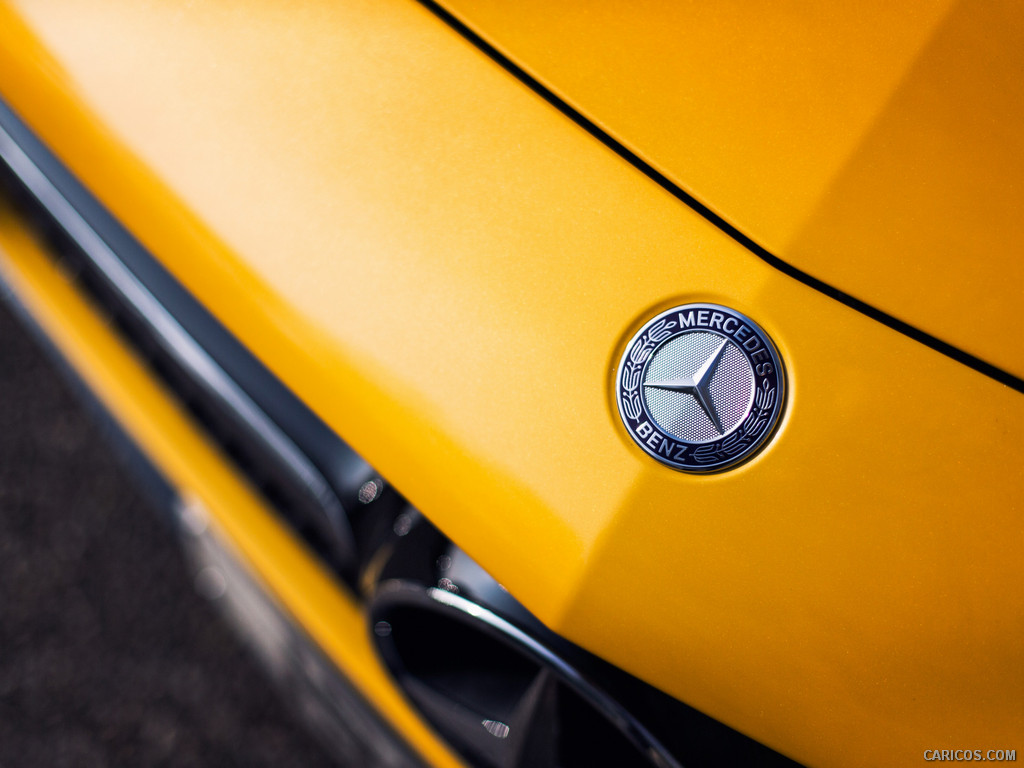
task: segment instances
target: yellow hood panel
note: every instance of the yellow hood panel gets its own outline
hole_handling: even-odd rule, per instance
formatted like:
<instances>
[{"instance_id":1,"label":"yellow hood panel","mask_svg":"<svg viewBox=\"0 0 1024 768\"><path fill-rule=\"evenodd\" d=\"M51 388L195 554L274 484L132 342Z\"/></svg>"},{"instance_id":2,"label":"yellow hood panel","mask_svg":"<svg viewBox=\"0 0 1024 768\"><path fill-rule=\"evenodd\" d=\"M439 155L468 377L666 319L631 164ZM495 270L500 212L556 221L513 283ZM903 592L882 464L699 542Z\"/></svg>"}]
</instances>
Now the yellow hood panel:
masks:
<instances>
[{"instance_id":1,"label":"yellow hood panel","mask_svg":"<svg viewBox=\"0 0 1024 768\"><path fill-rule=\"evenodd\" d=\"M541 0L446 0L442 4L544 84L762 247L812 276L1019 377L1024 377L1020 339L1024 331L1024 218L1020 211L1024 162L1024 5L1010 0L926 0L922 2L713 2L548 3Z\"/></svg>"},{"instance_id":2,"label":"yellow hood panel","mask_svg":"<svg viewBox=\"0 0 1024 768\"><path fill-rule=\"evenodd\" d=\"M1024 715L1022 487L1024 400L1021 395L771 269L564 117L421 7L405 0L195 4L151 0L114 4L42 1L0 4L0 92L151 250L302 398L445 531L550 626L612 662L797 759L813 765L909 764L934 745L1015 747ZM724 303L756 320L776 341L789 370L789 406L776 440L753 461L734 471L705 478L681 474L653 463L621 429L610 389L625 340L655 311L689 300Z\"/></svg>"}]
</instances>

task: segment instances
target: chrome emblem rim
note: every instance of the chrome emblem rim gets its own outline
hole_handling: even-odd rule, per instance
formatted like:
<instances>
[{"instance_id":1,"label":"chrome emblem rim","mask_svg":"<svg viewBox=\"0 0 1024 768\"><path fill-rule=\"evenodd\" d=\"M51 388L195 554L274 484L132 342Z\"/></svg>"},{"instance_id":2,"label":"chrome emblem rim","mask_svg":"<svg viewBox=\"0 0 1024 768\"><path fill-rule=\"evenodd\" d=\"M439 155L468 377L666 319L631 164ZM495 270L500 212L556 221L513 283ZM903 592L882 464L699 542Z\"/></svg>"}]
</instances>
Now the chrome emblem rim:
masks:
<instances>
[{"instance_id":1,"label":"chrome emblem rim","mask_svg":"<svg viewBox=\"0 0 1024 768\"><path fill-rule=\"evenodd\" d=\"M616 377L616 402L626 430L641 449L659 461L682 472L707 473L733 468L755 454L771 437L781 415L785 399L785 373L779 353L769 337L757 324L742 314L722 305L695 303L674 307L649 320L627 344Z\"/></svg>"}]
</instances>

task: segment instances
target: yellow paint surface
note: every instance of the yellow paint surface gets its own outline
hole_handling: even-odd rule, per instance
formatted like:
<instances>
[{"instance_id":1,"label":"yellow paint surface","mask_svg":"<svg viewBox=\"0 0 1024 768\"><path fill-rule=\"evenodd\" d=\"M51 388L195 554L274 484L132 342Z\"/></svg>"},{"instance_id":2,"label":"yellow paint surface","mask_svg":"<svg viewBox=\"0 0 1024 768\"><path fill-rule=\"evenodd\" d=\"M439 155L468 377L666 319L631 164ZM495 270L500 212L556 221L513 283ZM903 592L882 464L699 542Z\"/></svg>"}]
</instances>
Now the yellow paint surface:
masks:
<instances>
[{"instance_id":1,"label":"yellow paint surface","mask_svg":"<svg viewBox=\"0 0 1024 768\"><path fill-rule=\"evenodd\" d=\"M1024 217L1020 214L1024 169L1024 5L1013 0L920 0L911 3L750 0L606 3L480 0L448 0L445 4L486 39L762 247L823 281L1020 377L1024 377L1024 312Z\"/></svg>"},{"instance_id":2,"label":"yellow paint surface","mask_svg":"<svg viewBox=\"0 0 1024 768\"><path fill-rule=\"evenodd\" d=\"M291 388L424 512L550 626L601 656L752 736L811 765L915 765L935 741L1013 745L1024 721L1024 672L1019 639L1024 633L1023 398L1017 393L836 303L765 265L556 112L419 6L405 0L284 3L38 2L0 5L0 92L124 223ZM705 478L680 474L652 463L622 430L611 395L613 373L626 340L652 313L688 300L724 303L749 316L773 336L788 367L790 403L778 436L755 460L735 471Z\"/></svg>"}]
</instances>

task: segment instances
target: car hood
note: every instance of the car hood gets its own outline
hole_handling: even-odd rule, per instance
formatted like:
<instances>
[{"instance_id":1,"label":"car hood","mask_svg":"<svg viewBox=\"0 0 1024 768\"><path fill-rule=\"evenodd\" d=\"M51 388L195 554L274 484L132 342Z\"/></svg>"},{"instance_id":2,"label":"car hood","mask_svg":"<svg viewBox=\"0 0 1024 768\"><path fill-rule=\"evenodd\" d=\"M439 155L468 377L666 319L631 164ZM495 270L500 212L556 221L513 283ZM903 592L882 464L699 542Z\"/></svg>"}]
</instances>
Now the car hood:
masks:
<instances>
[{"instance_id":1,"label":"car hood","mask_svg":"<svg viewBox=\"0 0 1024 768\"><path fill-rule=\"evenodd\" d=\"M808 764L887 764L927 747L939 732L951 743L1013 744L1022 715L1024 614L1014 586L1024 579L1018 470L1024 463L1024 401L1018 392L867 317L771 267L557 111L422 5L406 0L325 0L292 7L236 2L193 4L159 0L107 6L68 0L0 3L0 89L5 99L154 255L298 396L541 620L580 645L723 721ZM691 300L726 304L756 321L775 340L787 370L787 410L772 444L739 469L707 477L678 473L649 459L623 430L613 397L615 370L628 339L657 312Z\"/></svg>"},{"instance_id":2,"label":"car hood","mask_svg":"<svg viewBox=\"0 0 1024 768\"><path fill-rule=\"evenodd\" d=\"M492 0L448 0L444 3L466 24L580 112L763 248L823 282L1019 377L1024 375L1019 339L1024 328L1024 219L1018 207L1024 168L1024 132L1018 131L1024 111L1024 13L1018 3L937 0L908 4L879 1L843 4L755 2L704 3L552 4L536 0L510 4Z\"/></svg>"}]
</instances>

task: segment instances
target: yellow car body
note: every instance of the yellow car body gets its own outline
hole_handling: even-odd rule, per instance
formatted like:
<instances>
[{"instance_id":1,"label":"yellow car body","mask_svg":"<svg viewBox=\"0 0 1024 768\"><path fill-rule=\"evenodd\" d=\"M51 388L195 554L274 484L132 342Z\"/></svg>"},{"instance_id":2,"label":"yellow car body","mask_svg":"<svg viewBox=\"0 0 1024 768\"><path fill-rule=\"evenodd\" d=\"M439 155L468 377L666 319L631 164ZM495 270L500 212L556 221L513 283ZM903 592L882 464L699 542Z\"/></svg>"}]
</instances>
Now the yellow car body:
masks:
<instances>
[{"instance_id":1,"label":"yellow car body","mask_svg":"<svg viewBox=\"0 0 1024 768\"><path fill-rule=\"evenodd\" d=\"M551 630L638 678L799 762L815 766L908 765L932 749L1024 749L1024 491L1021 204L1024 18L1018 7L960 3L698 7L656 3L626 9L453 0L434 7L404 0L286 3L94 3L5 0L0 5L0 98L151 254L297 397ZM73 367L185 498L198 500L217 535L423 759L441 767L461 764L402 695L375 654L358 599L289 530L5 206L0 219L0 275ZM626 435L614 403L614 372L628 339L656 312L693 300L725 304L756 320L776 342L787 369L788 397L781 427L764 451L737 469L705 477L676 472L653 461Z\"/></svg>"}]
</instances>

